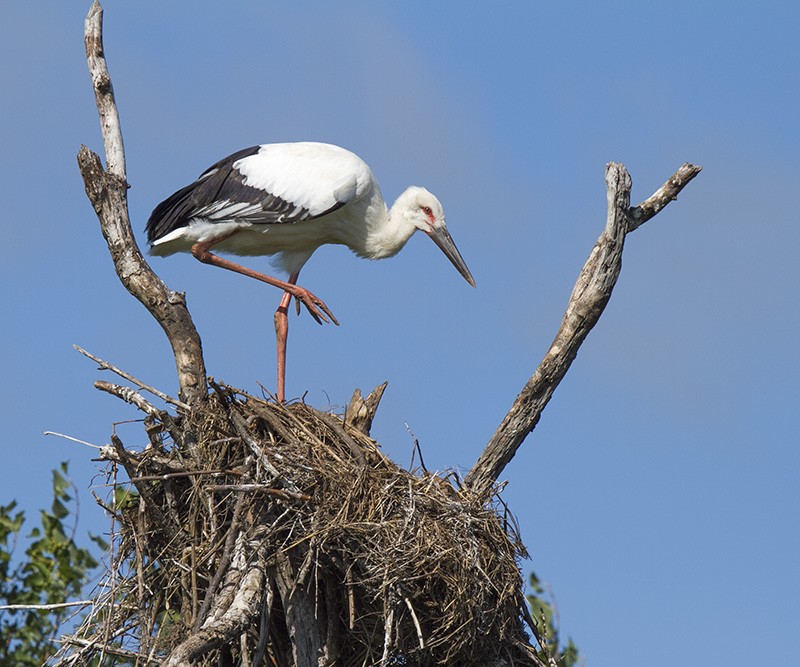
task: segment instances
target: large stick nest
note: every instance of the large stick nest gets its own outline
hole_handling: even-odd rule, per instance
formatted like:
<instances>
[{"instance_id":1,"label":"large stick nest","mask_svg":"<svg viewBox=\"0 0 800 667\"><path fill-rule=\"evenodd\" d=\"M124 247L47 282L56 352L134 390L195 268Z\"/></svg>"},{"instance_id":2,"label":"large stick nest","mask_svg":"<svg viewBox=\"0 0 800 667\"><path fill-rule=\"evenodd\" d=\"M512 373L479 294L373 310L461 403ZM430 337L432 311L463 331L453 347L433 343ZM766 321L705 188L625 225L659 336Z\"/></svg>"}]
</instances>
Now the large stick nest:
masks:
<instances>
[{"instance_id":1,"label":"large stick nest","mask_svg":"<svg viewBox=\"0 0 800 667\"><path fill-rule=\"evenodd\" d=\"M101 653L141 664L160 663L177 654L202 664L286 665L286 657L313 651L324 665L444 665L537 664L537 660L522 626L525 606L518 561L526 555L513 521L497 499L487 501L458 486L455 475L441 476L423 471L407 472L385 457L372 439L336 415L319 412L302 403L281 406L216 384L208 403L179 419L163 414L146 422L150 444L141 452L130 451L115 435L106 453L112 467L115 494L107 509L113 512L115 531L111 566L93 611L66 645L58 664L80 664ZM132 482L117 482L116 470L121 464Z\"/></svg>"}]
</instances>

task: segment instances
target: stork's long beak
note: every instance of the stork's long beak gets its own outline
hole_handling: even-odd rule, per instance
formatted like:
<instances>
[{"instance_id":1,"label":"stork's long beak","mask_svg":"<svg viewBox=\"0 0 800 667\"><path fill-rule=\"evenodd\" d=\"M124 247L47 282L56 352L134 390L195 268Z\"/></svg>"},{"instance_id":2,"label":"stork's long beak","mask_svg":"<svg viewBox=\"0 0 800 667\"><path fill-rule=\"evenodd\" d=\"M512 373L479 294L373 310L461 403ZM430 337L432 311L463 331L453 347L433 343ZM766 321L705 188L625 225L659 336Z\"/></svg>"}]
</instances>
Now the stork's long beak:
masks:
<instances>
[{"instance_id":1,"label":"stork's long beak","mask_svg":"<svg viewBox=\"0 0 800 667\"><path fill-rule=\"evenodd\" d=\"M449 232L446 227L443 225L438 227L434 227L428 234L430 238L434 241L469 284L476 288L475 282L465 262L457 248Z\"/></svg>"}]
</instances>

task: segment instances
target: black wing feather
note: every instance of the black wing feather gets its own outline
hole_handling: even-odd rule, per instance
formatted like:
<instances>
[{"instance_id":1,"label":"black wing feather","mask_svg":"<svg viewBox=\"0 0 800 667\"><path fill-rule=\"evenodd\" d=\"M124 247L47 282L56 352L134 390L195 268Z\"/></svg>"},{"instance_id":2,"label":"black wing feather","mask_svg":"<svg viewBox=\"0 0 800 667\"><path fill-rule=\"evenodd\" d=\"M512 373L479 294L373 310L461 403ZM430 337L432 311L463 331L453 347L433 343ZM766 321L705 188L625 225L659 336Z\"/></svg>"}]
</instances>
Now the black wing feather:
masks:
<instances>
[{"instance_id":1,"label":"black wing feather","mask_svg":"<svg viewBox=\"0 0 800 667\"><path fill-rule=\"evenodd\" d=\"M341 207L345 203L338 203L323 213L313 216L306 209L262 189L246 185L240 172L232 166L239 160L257 154L261 146L254 146L237 152L217 162L208 169L194 182L179 190L155 207L146 225L147 240L152 243L177 229L187 226L193 218L202 217L213 219L220 208L243 203L243 208L234 215L237 219L255 224L293 223L327 214ZM219 215L220 219L225 219L224 215Z\"/></svg>"}]
</instances>

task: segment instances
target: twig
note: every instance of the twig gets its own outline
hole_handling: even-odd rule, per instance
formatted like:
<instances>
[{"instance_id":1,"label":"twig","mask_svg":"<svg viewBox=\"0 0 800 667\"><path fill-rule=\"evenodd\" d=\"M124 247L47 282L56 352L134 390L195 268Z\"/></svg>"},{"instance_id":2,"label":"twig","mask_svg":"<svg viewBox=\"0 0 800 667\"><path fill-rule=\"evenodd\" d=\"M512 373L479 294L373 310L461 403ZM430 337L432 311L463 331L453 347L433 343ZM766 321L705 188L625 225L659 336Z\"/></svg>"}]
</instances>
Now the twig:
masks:
<instances>
[{"instance_id":1,"label":"twig","mask_svg":"<svg viewBox=\"0 0 800 667\"><path fill-rule=\"evenodd\" d=\"M367 466L366 457L363 450L345 430L341 421L337 416L322 412L320 412L318 416L338 437L342 441L346 443L351 453L359 466Z\"/></svg>"},{"instance_id":2,"label":"twig","mask_svg":"<svg viewBox=\"0 0 800 667\"><path fill-rule=\"evenodd\" d=\"M160 664L160 660L150 657L146 655L127 650L117 647L109 646L105 646L103 650L106 653L128 659L137 661L142 660L148 663L153 663ZM94 648L98 642L86 640L78 637L69 636L62 639L63 642L87 648Z\"/></svg>"},{"instance_id":3,"label":"twig","mask_svg":"<svg viewBox=\"0 0 800 667\"><path fill-rule=\"evenodd\" d=\"M81 444L91 447L95 449L100 450L104 449L104 447L100 446L81 440L77 438L56 432L50 431L43 431L43 435L47 436L50 435L59 437Z\"/></svg>"},{"instance_id":4,"label":"twig","mask_svg":"<svg viewBox=\"0 0 800 667\"><path fill-rule=\"evenodd\" d=\"M702 167L688 163L684 163L671 178L652 195L640 204L630 209L630 219L628 228L629 232L634 230L653 217L668 204L676 199L681 190L700 173Z\"/></svg>"},{"instance_id":5,"label":"twig","mask_svg":"<svg viewBox=\"0 0 800 667\"><path fill-rule=\"evenodd\" d=\"M403 596L403 600L408 608L415 626L418 638L420 650L425 648L425 643L421 627L418 619L411 603L409 599Z\"/></svg>"},{"instance_id":6,"label":"twig","mask_svg":"<svg viewBox=\"0 0 800 667\"><path fill-rule=\"evenodd\" d=\"M233 475L238 476L242 474L239 470L212 470L208 471L202 470L188 470L186 471L175 472L156 475L140 476L132 478L128 481L131 483L146 481L161 481L176 478L195 476L214 476Z\"/></svg>"},{"instance_id":7,"label":"twig","mask_svg":"<svg viewBox=\"0 0 800 667\"><path fill-rule=\"evenodd\" d=\"M297 500L307 502L313 500L312 496L298 492L275 488L265 484L249 483L251 484L229 484L207 485L205 488L210 491L256 492L264 493L288 500Z\"/></svg>"},{"instance_id":8,"label":"twig","mask_svg":"<svg viewBox=\"0 0 800 667\"><path fill-rule=\"evenodd\" d=\"M413 444L412 455L411 459L410 468L413 468L415 453L418 454L421 468L426 473L428 473L423 457L420 445L418 440L407 422L404 422L407 431L412 438Z\"/></svg>"},{"instance_id":9,"label":"twig","mask_svg":"<svg viewBox=\"0 0 800 667\"><path fill-rule=\"evenodd\" d=\"M73 348L83 355L94 361L98 364L100 370L109 370L123 378L134 384L139 388L147 391L166 402L184 410L189 410L189 405L172 397L165 393L151 386L146 384L130 374L90 353L78 345L73 345Z\"/></svg>"},{"instance_id":10,"label":"twig","mask_svg":"<svg viewBox=\"0 0 800 667\"><path fill-rule=\"evenodd\" d=\"M45 604L22 604L0 605L0 610L7 610L11 611L22 610L40 610L47 611L57 609L79 606L88 606L94 604L94 600L83 600L79 601Z\"/></svg>"},{"instance_id":11,"label":"twig","mask_svg":"<svg viewBox=\"0 0 800 667\"><path fill-rule=\"evenodd\" d=\"M244 496L239 496L236 501L228 532L221 557L217 565L215 574L208 586L204 600L194 620L193 631L195 632L199 630L209 610L218 586L229 565L236 537L239 531L244 505Z\"/></svg>"},{"instance_id":12,"label":"twig","mask_svg":"<svg viewBox=\"0 0 800 667\"><path fill-rule=\"evenodd\" d=\"M391 598L388 603L389 608L386 614L384 626L385 630L384 635L384 642L383 651L380 663L381 667L387 667L392 643L395 606Z\"/></svg>"},{"instance_id":13,"label":"twig","mask_svg":"<svg viewBox=\"0 0 800 667\"><path fill-rule=\"evenodd\" d=\"M249 430L245 418L235 409L230 409L229 413L231 421L235 429L244 442L257 458L258 461L270 475L273 479L280 480L290 491L299 492L296 486L272 464L258 441Z\"/></svg>"},{"instance_id":14,"label":"twig","mask_svg":"<svg viewBox=\"0 0 800 667\"><path fill-rule=\"evenodd\" d=\"M163 412L151 404L142 396L131 388L100 380L93 383L97 389L112 394L133 405L142 411L149 415L157 418L161 416Z\"/></svg>"},{"instance_id":15,"label":"twig","mask_svg":"<svg viewBox=\"0 0 800 667\"><path fill-rule=\"evenodd\" d=\"M570 298L558 332L546 355L517 398L471 470L464 479L464 485L479 495L487 494L528 434L534 429L553 393L576 357L579 348L600 317L610 297L620 272L625 236L663 209L699 172L702 168L686 163L653 195L637 207L630 208L631 179L623 164L609 163L606 169L608 212L606 225L580 273Z\"/></svg>"}]
</instances>

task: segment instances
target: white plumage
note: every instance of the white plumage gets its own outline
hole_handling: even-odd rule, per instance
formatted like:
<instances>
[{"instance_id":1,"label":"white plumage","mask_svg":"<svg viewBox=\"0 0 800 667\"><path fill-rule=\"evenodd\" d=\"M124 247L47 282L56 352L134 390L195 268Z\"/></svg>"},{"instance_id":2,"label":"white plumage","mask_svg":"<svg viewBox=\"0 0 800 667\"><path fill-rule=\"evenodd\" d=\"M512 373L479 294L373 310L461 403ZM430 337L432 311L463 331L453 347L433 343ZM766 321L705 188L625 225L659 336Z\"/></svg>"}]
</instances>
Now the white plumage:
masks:
<instances>
[{"instance_id":1,"label":"white plumage","mask_svg":"<svg viewBox=\"0 0 800 667\"><path fill-rule=\"evenodd\" d=\"M324 303L296 282L300 269L321 244L344 244L360 257L375 259L390 257L398 253L416 230L422 230L432 238L468 282L474 286L474 280L448 232L442 205L429 191L413 185L400 195L390 210L385 203L378 184L367 164L352 152L329 144L305 142L301 143L266 144L242 150L214 164L193 183L179 190L155 208L146 226L152 254L165 256L180 251L189 251L199 260L238 272L279 287L285 292L275 317L278 342L278 400L284 400L286 313L291 296L302 302L318 322L336 319ZM280 267L290 275L286 282L219 257L211 249L241 255L276 255Z\"/></svg>"}]
</instances>

